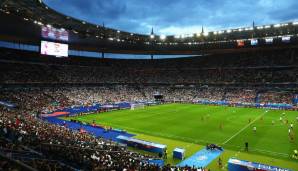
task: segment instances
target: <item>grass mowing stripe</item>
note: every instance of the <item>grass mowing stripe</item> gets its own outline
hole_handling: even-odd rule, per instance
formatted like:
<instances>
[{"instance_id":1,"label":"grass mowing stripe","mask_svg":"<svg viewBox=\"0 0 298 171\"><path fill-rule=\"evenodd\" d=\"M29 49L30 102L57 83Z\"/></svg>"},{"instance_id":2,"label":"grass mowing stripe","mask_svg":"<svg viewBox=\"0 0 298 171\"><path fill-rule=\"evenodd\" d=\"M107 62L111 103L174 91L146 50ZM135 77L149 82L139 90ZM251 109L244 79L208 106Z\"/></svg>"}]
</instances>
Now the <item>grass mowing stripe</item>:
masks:
<instances>
[{"instance_id":1,"label":"grass mowing stripe","mask_svg":"<svg viewBox=\"0 0 298 171\"><path fill-rule=\"evenodd\" d=\"M145 135L141 139L169 145L174 148L179 147L187 148L187 151L192 148L190 155L198 150L198 146L192 144L198 144L205 145L207 142L220 144L230 139L224 146L225 150L224 156L230 157L239 151L243 151L243 147L239 147L246 142L250 142L250 153L242 152L239 155L250 161L261 162L283 166L289 165L292 168L298 168L298 164L293 163L289 156L292 155L293 150L298 148L297 141L290 142L288 138L288 129L289 125L279 121L279 117L282 116L284 111L277 110L273 110L263 115L266 109L246 108L239 108L220 106L197 105L191 104L170 104L151 107L146 107L145 109L127 110L114 111L106 113L74 117L69 119L74 119L90 123L94 121L99 124L125 129L129 132L137 133L136 139L140 135ZM294 123L294 133L298 132L298 127L296 121L298 115L298 111L286 111L285 119L289 120L289 123ZM259 128L256 135L249 129L253 123ZM253 121L249 126L247 120L251 118ZM220 123L223 123L223 129L220 129ZM215 168L217 163L211 165ZM275 164L273 161L281 161ZM263 119L257 120L264 115ZM267 159L262 160L262 156ZM273 126L272 121L276 122ZM243 129L240 133L237 132Z\"/></svg>"},{"instance_id":2,"label":"grass mowing stripe","mask_svg":"<svg viewBox=\"0 0 298 171\"><path fill-rule=\"evenodd\" d=\"M133 128L125 126L115 124L103 123L102 124L107 126L108 125L114 127L120 128L132 131L138 133L138 132L140 133L144 133L150 135L164 137L178 140L182 140L186 142L193 143L210 143L210 142L206 140L203 140L199 139L201 140L193 139L188 137L176 136L176 135L160 133L147 131ZM80 119L84 121L86 119Z\"/></svg>"},{"instance_id":3,"label":"grass mowing stripe","mask_svg":"<svg viewBox=\"0 0 298 171\"><path fill-rule=\"evenodd\" d=\"M251 153L252 152L256 152L262 154L267 154L269 153L273 156L285 158L288 158L289 156L288 154L284 153L276 152L268 150L266 150L255 148L250 148ZM242 146L230 145L226 144L225 147L235 147L243 151L244 149L244 147Z\"/></svg>"}]
</instances>

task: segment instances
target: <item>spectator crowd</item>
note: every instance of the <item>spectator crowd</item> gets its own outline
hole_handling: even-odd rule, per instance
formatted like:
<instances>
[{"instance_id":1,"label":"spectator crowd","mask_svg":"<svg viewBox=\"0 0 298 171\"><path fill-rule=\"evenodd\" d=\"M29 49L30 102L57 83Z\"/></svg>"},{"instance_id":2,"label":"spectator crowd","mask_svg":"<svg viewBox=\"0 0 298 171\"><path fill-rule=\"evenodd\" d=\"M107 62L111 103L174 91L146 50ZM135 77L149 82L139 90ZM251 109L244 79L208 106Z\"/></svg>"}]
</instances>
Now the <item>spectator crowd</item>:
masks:
<instances>
[{"instance_id":1,"label":"spectator crowd","mask_svg":"<svg viewBox=\"0 0 298 171\"><path fill-rule=\"evenodd\" d=\"M0 57L0 101L15 105L14 109L0 105L0 170L95 170L208 170L201 168L179 168L168 165L162 167L150 164L146 161L159 157L132 152L120 144L78 131L73 131L65 126L54 125L46 122L39 117L40 114L47 113L66 107L91 105L97 103L104 104L122 102L151 101L155 100L154 95L162 95L165 102L185 102L190 103L202 100L217 101L226 101L230 103L279 103L296 105L293 100L297 92L298 54L296 50L265 52L255 54L217 55L193 58L153 60L118 60L114 59L84 60L75 58L67 59L36 58L30 54L23 52L11 52L6 50ZM282 85L287 88L281 87L276 88L275 85ZM263 86L269 84L274 89Z\"/></svg>"},{"instance_id":2,"label":"spectator crowd","mask_svg":"<svg viewBox=\"0 0 298 171\"><path fill-rule=\"evenodd\" d=\"M254 84L258 85L271 84L298 84L298 52L295 50L275 50L267 52L213 55L180 59L141 60L102 59L81 59L77 57L71 57L64 59L58 59L41 56L34 57L31 53L27 54L24 52L10 52L5 51L0 57L0 83L10 84L21 83L43 83L50 84L54 83L97 84L107 83L134 84L230 84L234 84L249 85Z\"/></svg>"}]
</instances>

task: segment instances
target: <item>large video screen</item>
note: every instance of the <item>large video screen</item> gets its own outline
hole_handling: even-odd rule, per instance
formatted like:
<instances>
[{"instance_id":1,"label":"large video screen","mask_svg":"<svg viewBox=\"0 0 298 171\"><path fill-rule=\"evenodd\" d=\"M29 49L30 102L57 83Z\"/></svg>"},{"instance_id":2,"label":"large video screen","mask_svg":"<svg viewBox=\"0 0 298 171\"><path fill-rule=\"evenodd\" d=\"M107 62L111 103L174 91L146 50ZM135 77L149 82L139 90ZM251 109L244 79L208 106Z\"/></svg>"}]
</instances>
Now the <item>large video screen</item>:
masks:
<instances>
[{"instance_id":1,"label":"large video screen","mask_svg":"<svg viewBox=\"0 0 298 171\"><path fill-rule=\"evenodd\" d=\"M68 44L64 44L51 42L45 41L41 41L41 54L44 55L50 55L60 57L68 57Z\"/></svg>"},{"instance_id":2,"label":"large video screen","mask_svg":"<svg viewBox=\"0 0 298 171\"><path fill-rule=\"evenodd\" d=\"M48 39L64 41L68 41L69 39L69 35L68 31L67 31L64 29L59 29L47 26L43 26L42 29L42 33L41 33L43 38Z\"/></svg>"}]
</instances>

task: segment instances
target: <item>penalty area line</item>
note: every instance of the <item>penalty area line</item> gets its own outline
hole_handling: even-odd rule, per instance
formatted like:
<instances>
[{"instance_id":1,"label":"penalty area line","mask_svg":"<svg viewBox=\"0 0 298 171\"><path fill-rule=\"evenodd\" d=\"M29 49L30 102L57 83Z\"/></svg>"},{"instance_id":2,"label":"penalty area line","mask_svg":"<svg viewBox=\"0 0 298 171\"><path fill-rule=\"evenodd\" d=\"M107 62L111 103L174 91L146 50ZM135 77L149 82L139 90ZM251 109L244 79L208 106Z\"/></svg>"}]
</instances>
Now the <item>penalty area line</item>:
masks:
<instances>
[{"instance_id":1,"label":"penalty area line","mask_svg":"<svg viewBox=\"0 0 298 171\"><path fill-rule=\"evenodd\" d=\"M236 133L221 144L225 145L227 143L242 132L257 121L258 120L266 114L266 110L265 112L261 114L261 115L256 118L251 122L241 129Z\"/></svg>"}]
</instances>

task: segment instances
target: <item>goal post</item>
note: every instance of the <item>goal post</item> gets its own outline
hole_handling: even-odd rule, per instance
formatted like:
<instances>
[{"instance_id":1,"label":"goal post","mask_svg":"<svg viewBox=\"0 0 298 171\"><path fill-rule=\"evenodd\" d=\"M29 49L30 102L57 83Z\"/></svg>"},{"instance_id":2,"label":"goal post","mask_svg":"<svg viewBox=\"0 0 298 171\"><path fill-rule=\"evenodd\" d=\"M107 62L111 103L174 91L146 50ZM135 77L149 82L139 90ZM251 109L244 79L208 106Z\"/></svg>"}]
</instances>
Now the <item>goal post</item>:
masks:
<instances>
[{"instance_id":1,"label":"goal post","mask_svg":"<svg viewBox=\"0 0 298 171\"><path fill-rule=\"evenodd\" d=\"M145 108L145 104L143 103L135 103L131 104L131 110L140 109L144 109Z\"/></svg>"}]
</instances>

